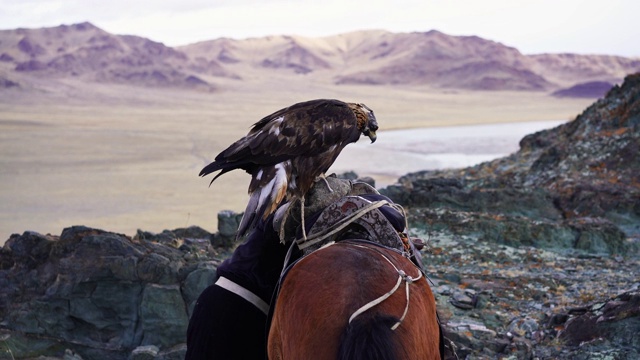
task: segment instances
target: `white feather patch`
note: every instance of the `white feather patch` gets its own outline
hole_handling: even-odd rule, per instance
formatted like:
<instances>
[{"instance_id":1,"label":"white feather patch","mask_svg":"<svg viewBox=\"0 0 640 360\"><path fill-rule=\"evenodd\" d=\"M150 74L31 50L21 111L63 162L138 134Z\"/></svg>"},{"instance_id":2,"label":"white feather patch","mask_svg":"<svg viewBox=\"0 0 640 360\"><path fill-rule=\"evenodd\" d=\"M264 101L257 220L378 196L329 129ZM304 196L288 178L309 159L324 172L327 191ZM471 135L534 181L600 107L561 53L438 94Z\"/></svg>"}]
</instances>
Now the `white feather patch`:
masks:
<instances>
[{"instance_id":1,"label":"white feather patch","mask_svg":"<svg viewBox=\"0 0 640 360\"><path fill-rule=\"evenodd\" d=\"M258 202L257 209L262 209L267 203L267 201L271 202L275 200L279 190L280 189L287 186L287 180L286 169L284 163L279 163L274 166L275 170L275 174L272 180L263 187L260 191Z\"/></svg>"},{"instance_id":2,"label":"white feather patch","mask_svg":"<svg viewBox=\"0 0 640 360\"><path fill-rule=\"evenodd\" d=\"M274 188L276 191L281 188L287 186L287 175L286 170L285 163L280 163L275 166L276 168L276 174L274 177L275 184Z\"/></svg>"},{"instance_id":3,"label":"white feather patch","mask_svg":"<svg viewBox=\"0 0 640 360\"><path fill-rule=\"evenodd\" d=\"M269 130L269 134L277 136L280 134L280 130L279 127L274 126Z\"/></svg>"},{"instance_id":4,"label":"white feather patch","mask_svg":"<svg viewBox=\"0 0 640 360\"><path fill-rule=\"evenodd\" d=\"M272 121L271 126L269 130L269 134L271 134L277 136L280 134L280 126L284 120L284 116L281 116L273 120Z\"/></svg>"}]
</instances>

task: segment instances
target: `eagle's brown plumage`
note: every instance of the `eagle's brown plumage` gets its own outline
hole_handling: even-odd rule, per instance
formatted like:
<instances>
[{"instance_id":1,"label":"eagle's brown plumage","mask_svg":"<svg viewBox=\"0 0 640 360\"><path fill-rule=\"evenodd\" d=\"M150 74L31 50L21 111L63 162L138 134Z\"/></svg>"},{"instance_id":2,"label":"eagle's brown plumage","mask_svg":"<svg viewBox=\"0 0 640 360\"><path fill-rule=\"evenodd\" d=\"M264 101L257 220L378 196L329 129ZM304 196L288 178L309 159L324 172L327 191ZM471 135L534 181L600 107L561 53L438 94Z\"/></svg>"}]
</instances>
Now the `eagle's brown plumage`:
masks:
<instances>
[{"instance_id":1,"label":"eagle's brown plumage","mask_svg":"<svg viewBox=\"0 0 640 360\"><path fill-rule=\"evenodd\" d=\"M249 190L250 199L238 230L238 237L242 235L255 224L260 217L264 219L273 212L283 200L295 197L302 199L318 177L324 175L346 145L357 141L361 135L367 135L374 143L378 126L372 110L363 104L347 103L337 100L318 99L295 104L272 114L255 123L247 135L240 139L216 156L215 161L204 167L199 176L205 176L216 171L221 171L211 182L226 172L237 169L243 169L252 175Z\"/></svg>"}]
</instances>

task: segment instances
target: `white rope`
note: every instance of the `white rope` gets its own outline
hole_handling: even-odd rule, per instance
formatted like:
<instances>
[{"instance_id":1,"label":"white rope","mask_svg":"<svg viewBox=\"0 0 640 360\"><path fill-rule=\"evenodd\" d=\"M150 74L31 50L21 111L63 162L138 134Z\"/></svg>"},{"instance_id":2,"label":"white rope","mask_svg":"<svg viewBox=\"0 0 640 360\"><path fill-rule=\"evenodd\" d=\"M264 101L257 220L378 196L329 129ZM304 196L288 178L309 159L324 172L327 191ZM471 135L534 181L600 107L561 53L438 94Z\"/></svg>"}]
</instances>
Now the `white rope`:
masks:
<instances>
[{"instance_id":1,"label":"white rope","mask_svg":"<svg viewBox=\"0 0 640 360\"><path fill-rule=\"evenodd\" d=\"M395 330L401 323L405 318L408 312L409 304L409 294L410 296L409 286L410 282L406 281L405 283L406 303L405 309L402 316L401 317L398 322L391 327L392 330Z\"/></svg>"},{"instance_id":2,"label":"white rope","mask_svg":"<svg viewBox=\"0 0 640 360\"><path fill-rule=\"evenodd\" d=\"M375 306L379 304L394 294L399 287L402 281L402 277L398 277L397 283L395 285L392 290L388 292L382 296L366 304L354 312L349 319L349 323L358 316L364 312Z\"/></svg>"},{"instance_id":3,"label":"white rope","mask_svg":"<svg viewBox=\"0 0 640 360\"><path fill-rule=\"evenodd\" d=\"M391 328L393 330L397 329L397 328L405 318L408 312L410 295L409 285L414 282L419 281L422 277L422 272L418 270L418 276L414 278L408 275L402 270L397 268L397 267L385 254L377 252L398 272L398 279L395 285L390 291L359 308L350 317L348 322L351 323L353 319L375 306L381 303L393 295L398 289L403 280L405 281L406 306L401 317ZM368 247L356 244L347 244L353 246L368 249Z\"/></svg>"}]
</instances>

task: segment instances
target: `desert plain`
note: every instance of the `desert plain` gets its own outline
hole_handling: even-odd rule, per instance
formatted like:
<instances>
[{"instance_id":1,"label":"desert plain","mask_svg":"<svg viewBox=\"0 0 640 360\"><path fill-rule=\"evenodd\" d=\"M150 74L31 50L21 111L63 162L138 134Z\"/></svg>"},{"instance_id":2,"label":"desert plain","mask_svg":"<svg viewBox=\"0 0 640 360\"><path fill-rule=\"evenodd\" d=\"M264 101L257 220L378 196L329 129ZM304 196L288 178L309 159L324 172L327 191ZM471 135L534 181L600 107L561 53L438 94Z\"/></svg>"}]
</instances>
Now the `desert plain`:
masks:
<instances>
[{"instance_id":1,"label":"desert plain","mask_svg":"<svg viewBox=\"0 0 640 360\"><path fill-rule=\"evenodd\" d=\"M139 229L155 232L194 225L215 232L218 212L225 209L241 212L247 199L248 175L240 170L221 176L209 187L210 178L198 178L198 171L227 146L247 132L252 124L274 111L298 102L316 98L334 98L346 101L363 102L373 109L380 124L379 139L389 130L482 124L568 120L572 119L594 100L583 98L559 98L540 91L484 91L432 88L424 86L386 85L339 85L310 73L298 81L274 75L242 82L222 78L217 91L200 91L188 89L141 87L113 84L90 83L65 79L26 90L18 89L0 91L0 240L4 242L11 234L26 231L59 234L63 228L73 225L84 225L132 235ZM381 160L372 155L363 166L361 157L351 156L348 146L340 157L338 172L349 170L350 161L360 161L352 166L360 175L373 177L380 184L389 184L405 172L401 165L389 172L389 166L376 166L377 161L389 161L389 155Z\"/></svg>"}]
</instances>

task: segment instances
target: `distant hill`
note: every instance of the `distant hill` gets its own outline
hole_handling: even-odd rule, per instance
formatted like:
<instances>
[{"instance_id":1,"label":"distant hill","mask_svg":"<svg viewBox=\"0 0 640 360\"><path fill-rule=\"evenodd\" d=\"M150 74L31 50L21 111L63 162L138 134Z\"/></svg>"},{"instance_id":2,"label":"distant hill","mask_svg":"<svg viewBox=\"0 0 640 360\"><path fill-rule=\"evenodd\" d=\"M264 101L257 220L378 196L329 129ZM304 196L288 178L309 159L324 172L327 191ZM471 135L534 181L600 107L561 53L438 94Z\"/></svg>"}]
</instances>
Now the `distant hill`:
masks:
<instances>
[{"instance_id":1,"label":"distant hill","mask_svg":"<svg viewBox=\"0 0 640 360\"><path fill-rule=\"evenodd\" d=\"M123 83L147 86L164 86L211 87L208 83L200 78L200 74L208 74L216 76L230 76L216 63L202 64L191 63L187 55L174 49L141 37L113 35L88 23L82 23L69 26L64 25L52 28L34 29L21 29L0 31L0 69L10 72L41 77L61 78L68 77L91 81Z\"/></svg>"},{"instance_id":2,"label":"distant hill","mask_svg":"<svg viewBox=\"0 0 640 360\"><path fill-rule=\"evenodd\" d=\"M577 84L568 88L562 89L555 91L552 95L560 97L573 97L596 98L602 97L614 86L610 83L605 81L593 81L589 82Z\"/></svg>"},{"instance_id":3,"label":"distant hill","mask_svg":"<svg viewBox=\"0 0 640 360\"><path fill-rule=\"evenodd\" d=\"M221 79L251 81L278 73L293 80L306 80L305 76L317 76L337 84L385 85L390 84L423 85L439 88L490 90L554 91L587 82L619 83L626 74L640 71L640 60L616 56L563 54L523 55L515 48L474 36L451 36L437 31L406 33L395 33L379 30L360 31L325 37L273 36L240 40L222 38L174 48L141 37L110 34L88 23L39 29L0 30L0 85L6 88L18 86L34 77L73 78L89 81L132 84L143 86L172 86L212 90Z\"/></svg>"}]
</instances>

